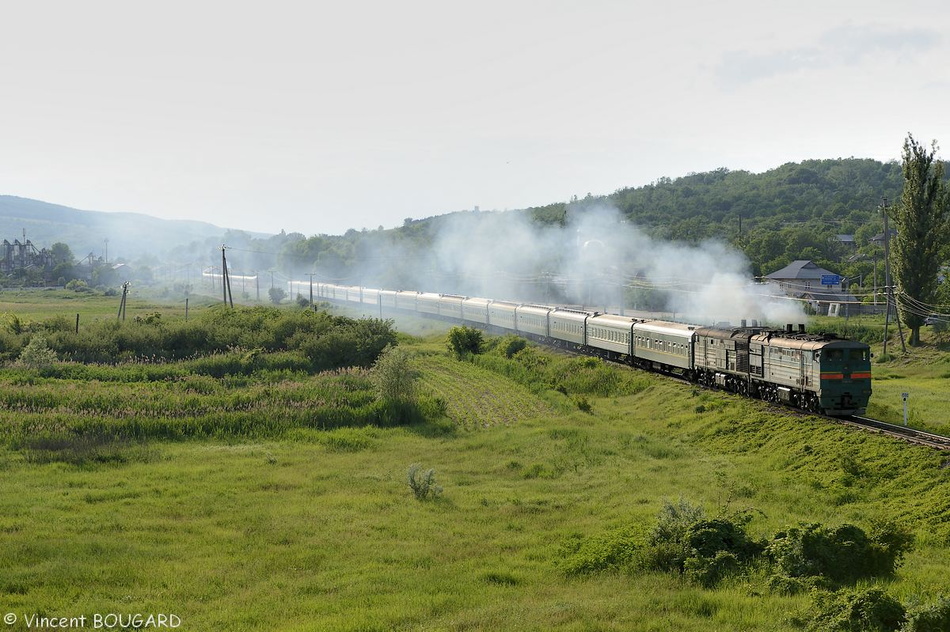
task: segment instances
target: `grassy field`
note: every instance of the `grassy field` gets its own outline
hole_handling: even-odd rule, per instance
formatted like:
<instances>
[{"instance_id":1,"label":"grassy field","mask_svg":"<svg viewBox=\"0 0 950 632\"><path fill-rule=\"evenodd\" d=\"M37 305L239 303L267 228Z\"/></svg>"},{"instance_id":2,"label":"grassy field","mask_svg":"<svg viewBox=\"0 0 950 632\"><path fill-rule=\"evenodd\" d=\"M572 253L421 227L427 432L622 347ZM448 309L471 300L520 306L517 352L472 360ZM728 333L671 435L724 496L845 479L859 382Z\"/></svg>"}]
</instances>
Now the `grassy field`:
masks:
<instances>
[{"instance_id":1,"label":"grassy field","mask_svg":"<svg viewBox=\"0 0 950 632\"><path fill-rule=\"evenodd\" d=\"M121 292L111 297L98 292L83 293L59 289L0 289L0 314L16 315L23 320L38 320L60 315L74 318L79 313L81 326L86 320L105 318L117 318L121 299ZM161 311L166 317L185 314L185 296L172 296L166 293L142 292L133 289L127 298L126 318L132 319L136 316L143 316L148 313ZM189 308L199 309L215 302L210 296L192 296L189 300Z\"/></svg>"},{"instance_id":2,"label":"grassy field","mask_svg":"<svg viewBox=\"0 0 950 632\"><path fill-rule=\"evenodd\" d=\"M926 429L943 434L950 434L950 389L947 385L950 377L950 352L939 349L936 344L925 348L911 350L906 356L899 353L887 361L873 364L872 401L868 411L869 416L895 423L903 423L903 393L908 393L908 415L909 425Z\"/></svg>"},{"instance_id":3,"label":"grassy field","mask_svg":"<svg viewBox=\"0 0 950 632\"><path fill-rule=\"evenodd\" d=\"M760 571L731 578L714 589L702 588L675 574L622 569L577 575L564 570L571 547L628 532L641 539L650 532L665 502L686 499L715 516L747 511L750 533L762 538L804 522L869 524L894 519L914 532L917 543L894 578L867 580L905 603L928 602L948 593L946 578L950 572L950 470L946 456L773 407L621 368L604 369L583 359L557 369L545 353L531 359L548 372L532 383L500 359L464 363L446 355L441 337L411 343L422 390L445 401L447 419L398 428L346 427L324 430L307 427L323 407L312 402L334 385L358 391L363 377L299 376L222 381L196 376L160 380L140 378L119 379L34 378L2 374L4 439L0 457L0 613L18 616L10 630L27 630L26 616L75 617L112 613L175 614L186 630L802 630L813 608L811 595L771 592ZM177 440L139 438L112 445L80 445L71 459L51 445L31 444L11 428L55 418L62 428L125 427L154 407L166 424L212 422L223 412L239 414L244 406L253 422L228 433L182 433ZM912 380L939 387L941 354L921 365L893 360L875 365L875 395ZM418 501L405 478L412 464L433 469L442 494ZM608 396L591 392L609 381Z\"/></svg>"}]
</instances>

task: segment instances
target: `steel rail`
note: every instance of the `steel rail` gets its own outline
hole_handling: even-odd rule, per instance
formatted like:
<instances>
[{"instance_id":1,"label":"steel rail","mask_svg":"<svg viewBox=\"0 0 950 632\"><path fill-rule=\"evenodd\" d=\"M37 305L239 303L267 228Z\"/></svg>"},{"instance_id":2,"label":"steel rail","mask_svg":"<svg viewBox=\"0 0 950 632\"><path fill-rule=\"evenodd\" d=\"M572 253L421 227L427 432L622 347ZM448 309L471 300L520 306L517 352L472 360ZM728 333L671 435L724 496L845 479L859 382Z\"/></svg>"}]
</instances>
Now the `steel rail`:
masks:
<instances>
[{"instance_id":1,"label":"steel rail","mask_svg":"<svg viewBox=\"0 0 950 632\"><path fill-rule=\"evenodd\" d=\"M942 450L950 450L950 437L924 431L906 426L889 423L861 416L853 416L840 418L828 417L843 424L857 426L865 429L869 429L885 435L901 439L908 442Z\"/></svg>"}]
</instances>

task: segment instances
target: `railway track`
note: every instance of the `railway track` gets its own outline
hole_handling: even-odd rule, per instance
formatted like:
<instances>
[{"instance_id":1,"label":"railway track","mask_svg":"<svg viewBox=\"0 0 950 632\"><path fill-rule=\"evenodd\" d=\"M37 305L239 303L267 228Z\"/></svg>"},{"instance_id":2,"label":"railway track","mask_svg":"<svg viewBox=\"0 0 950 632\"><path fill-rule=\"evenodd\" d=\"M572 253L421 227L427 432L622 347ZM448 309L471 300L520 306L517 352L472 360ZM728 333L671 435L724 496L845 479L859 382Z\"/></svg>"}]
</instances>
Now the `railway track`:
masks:
<instances>
[{"instance_id":1,"label":"railway track","mask_svg":"<svg viewBox=\"0 0 950 632\"><path fill-rule=\"evenodd\" d=\"M907 427L858 416L844 417L836 417L824 415L818 415L834 422L855 427L900 439L906 442L925 446L935 449L950 451L950 437L931 433ZM600 354L581 351L570 350L563 347L550 345L531 335L517 334L554 349L570 354L578 354L601 358ZM675 372L653 370L654 373L658 373L680 381L684 383L696 385L696 383L686 379L681 375ZM816 414L797 408L789 407L788 410L795 411L806 414ZM424 318L428 316L427 314L415 314ZM624 363L627 367L631 365ZM723 392L733 392L727 390Z\"/></svg>"},{"instance_id":2,"label":"railway track","mask_svg":"<svg viewBox=\"0 0 950 632\"><path fill-rule=\"evenodd\" d=\"M900 425L892 424L860 416L840 418L828 417L840 423L855 426L881 434L898 438L904 441L942 450L950 451L950 437L934 434Z\"/></svg>"}]
</instances>

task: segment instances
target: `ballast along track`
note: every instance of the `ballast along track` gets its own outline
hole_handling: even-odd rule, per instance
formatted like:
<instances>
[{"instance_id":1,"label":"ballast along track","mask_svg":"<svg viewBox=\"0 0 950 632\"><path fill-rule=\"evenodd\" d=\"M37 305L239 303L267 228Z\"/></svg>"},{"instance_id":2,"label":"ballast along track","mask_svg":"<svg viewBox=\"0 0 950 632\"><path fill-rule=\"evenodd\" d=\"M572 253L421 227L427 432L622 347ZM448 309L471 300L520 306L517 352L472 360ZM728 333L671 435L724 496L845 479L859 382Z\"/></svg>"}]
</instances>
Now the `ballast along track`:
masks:
<instances>
[{"instance_id":1,"label":"ballast along track","mask_svg":"<svg viewBox=\"0 0 950 632\"><path fill-rule=\"evenodd\" d=\"M931 433L907 427L860 416L852 416L848 417L827 417L842 424L856 426L909 442L941 450L950 451L950 437Z\"/></svg>"}]
</instances>

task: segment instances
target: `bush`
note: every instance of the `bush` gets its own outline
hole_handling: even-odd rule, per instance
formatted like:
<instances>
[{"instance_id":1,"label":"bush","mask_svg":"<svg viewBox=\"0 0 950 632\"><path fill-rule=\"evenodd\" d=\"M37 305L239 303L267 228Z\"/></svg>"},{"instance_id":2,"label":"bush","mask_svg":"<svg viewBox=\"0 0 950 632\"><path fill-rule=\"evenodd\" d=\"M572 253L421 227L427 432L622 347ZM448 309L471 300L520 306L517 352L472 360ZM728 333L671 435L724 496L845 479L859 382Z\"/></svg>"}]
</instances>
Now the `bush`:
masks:
<instances>
[{"instance_id":1,"label":"bush","mask_svg":"<svg viewBox=\"0 0 950 632\"><path fill-rule=\"evenodd\" d=\"M691 581L707 588L711 588L727 577L736 574L740 569L740 563L737 557L729 551L719 550L711 557L691 557L686 560L684 567L686 577Z\"/></svg>"},{"instance_id":2,"label":"bush","mask_svg":"<svg viewBox=\"0 0 950 632\"><path fill-rule=\"evenodd\" d=\"M862 578L886 576L892 575L902 557L912 546L912 535L889 522L876 527L870 538L861 528L848 524L831 528L816 524L810 524L777 533L767 548L767 554L773 564L774 574L794 578L816 577L825 579L834 584L851 584Z\"/></svg>"},{"instance_id":3,"label":"bush","mask_svg":"<svg viewBox=\"0 0 950 632\"><path fill-rule=\"evenodd\" d=\"M387 346L378 357L371 371L371 379L378 398L387 402L411 402L415 400L415 381L418 373L412 368L409 354L404 348Z\"/></svg>"},{"instance_id":4,"label":"bush","mask_svg":"<svg viewBox=\"0 0 950 632\"><path fill-rule=\"evenodd\" d=\"M940 597L935 603L925 606L910 609L907 615L907 620L901 632L945 632L950 630L950 597Z\"/></svg>"},{"instance_id":5,"label":"bush","mask_svg":"<svg viewBox=\"0 0 950 632\"><path fill-rule=\"evenodd\" d=\"M809 629L818 631L863 632L895 632L904 622L907 614L901 603L880 589L873 588L857 591L841 591L833 593L816 593L816 613L810 624Z\"/></svg>"},{"instance_id":6,"label":"bush","mask_svg":"<svg viewBox=\"0 0 950 632\"><path fill-rule=\"evenodd\" d=\"M352 366L371 367L386 347L397 343L396 333L392 328L392 322L376 319L367 319L355 320L343 317L333 317L330 324L332 328L321 335L310 337L301 341L301 349L312 360L314 371L326 370Z\"/></svg>"},{"instance_id":7,"label":"bush","mask_svg":"<svg viewBox=\"0 0 950 632\"><path fill-rule=\"evenodd\" d=\"M49 347L45 338L41 336L33 336L29 342L21 351L17 362L22 366L33 369L43 369L52 366L57 360L56 353Z\"/></svg>"},{"instance_id":8,"label":"bush","mask_svg":"<svg viewBox=\"0 0 950 632\"><path fill-rule=\"evenodd\" d=\"M682 543L685 539L688 529L694 524L705 518L704 510L698 505L693 505L681 497L676 505L666 500L658 515L657 523L650 537L650 545L665 543Z\"/></svg>"},{"instance_id":9,"label":"bush","mask_svg":"<svg viewBox=\"0 0 950 632\"><path fill-rule=\"evenodd\" d=\"M484 343L483 335L481 330L471 327L465 326L456 326L449 331L448 338L448 346L459 359L467 355L476 355L481 353Z\"/></svg>"},{"instance_id":10,"label":"bush","mask_svg":"<svg viewBox=\"0 0 950 632\"><path fill-rule=\"evenodd\" d=\"M407 475L407 482L417 500L423 500L436 498L442 494L442 488L435 483L435 469L429 469L422 473L422 466L418 464L413 464L408 468Z\"/></svg>"},{"instance_id":11,"label":"bush","mask_svg":"<svg viewBox=\"0 0 950 632\"><path fill-rule=\"evenodd\" d=\"M660 512L657 524L651 535L649 545L641 554L641 563L647 569L681 573L694 582L706 587L713 587L723 579L738 572L764 549L763 545L749 539L744 529L749 517L743 515L705 519L703 509L681 499L676 505L666 502Z\"/></svg>"},{"instance_id":12,"label":"bush","mask_svg":"<svg viewBox=\"0 0 950 632\"><path fill-rule=\"evenodd\" d=\"M685 537L692 556L703 558L715 558L720 552L727 552L735 556L736 560L747 562L763 551L764 547L760 544L749 539L745 531L745 526L748 521L748 516L738 516L731 518L717 518L709 520L701 520L694 523L688 528Z\"/></svg>"},{"instance_id":13,"label":"bush","mask_svg":"<svg viewBox=\"0 0 950 632\"><path fill-rule=\"evenodd\" d=\"M505 356L508 360L527 346L527 340L523 338L511 335L509 335L502 338L499 344L499 347Z\"/></svg>"}]
</instances>

